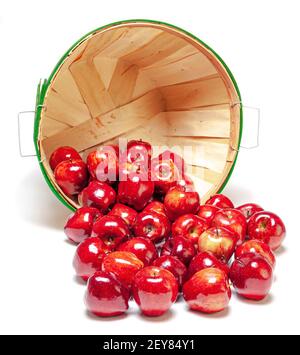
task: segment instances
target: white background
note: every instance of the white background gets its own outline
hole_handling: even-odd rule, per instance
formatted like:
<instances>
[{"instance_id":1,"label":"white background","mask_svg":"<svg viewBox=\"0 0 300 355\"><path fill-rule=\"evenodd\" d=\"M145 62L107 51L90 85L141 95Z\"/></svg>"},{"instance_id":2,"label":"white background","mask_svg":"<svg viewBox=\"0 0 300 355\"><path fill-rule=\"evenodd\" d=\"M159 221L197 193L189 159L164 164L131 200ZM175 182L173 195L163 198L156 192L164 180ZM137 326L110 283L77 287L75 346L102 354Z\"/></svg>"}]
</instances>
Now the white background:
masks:
<instances>
[{"instance_id":1,"label":"white background","mask_svg":"<svg viewBox=\"0 0 300 355\"><path fill-rule=\"evenodd\" d=\"M0 108L1 124L0 133L1 155L0 186L1 190L0 237L0 333L27 334L186 334L268 334L300 332L300 273L299 190L299 81L300 52L299 39L300 27L298 1L287 0L283 1L214 1L176 1L116 1L21 1L11 0L0 3ZM165 21L180 26L201 38L219 53L232 70L238 82L245 103L260 107L262 112L260 149L241 152L236 169L225 192L238 204L254 200L280 215L286 223L288 231L285 247L281 250L272 295L263 304L253 304L233 297L229 311L215 316L206 316L188 312L184 303L180 301L164 319L146 319L141 317L134 306L124 319L104 320L94 319L86 314L83 302L84 287L75 281L71 262L75 248L66 242L62 229L69 211L57 201L42 178L35 158L21 159L18 154L17 129L17 112L34 108L36 86L39 79L48 76L63 53L78 39L91 30L110 22L133 18L147 18Z\"/></svg>"}]
</instances>

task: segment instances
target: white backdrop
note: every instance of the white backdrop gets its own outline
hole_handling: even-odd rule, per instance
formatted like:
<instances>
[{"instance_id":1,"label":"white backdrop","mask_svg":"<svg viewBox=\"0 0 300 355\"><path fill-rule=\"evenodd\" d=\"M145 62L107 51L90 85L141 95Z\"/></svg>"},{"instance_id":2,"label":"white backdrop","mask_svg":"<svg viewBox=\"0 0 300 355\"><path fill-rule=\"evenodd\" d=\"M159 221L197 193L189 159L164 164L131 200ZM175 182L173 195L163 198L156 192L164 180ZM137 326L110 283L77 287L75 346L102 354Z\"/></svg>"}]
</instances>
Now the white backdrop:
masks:
<instances>
[{"instance_id":1,"label":"white backdrop","mask_svg":"<svg viewBox=\"0 0 300 355\"><path fill-rule=\"evenodd\" d=\"M299 333L300 321L299 296L300 292L299 263L300 238L299 229L299 148L299 68L300 58L299 35L300 31L298 1L256 1L217 1L185 0L160 1L114 0L109 2L99 1L20 1L13 0L0 3L0 71L1 159L0 270L1 277L0 300L0 333L101 334L148 334ZM17 111L34 108L36 86L39 79L48 76L62 54L81 36L93 29L111 22L130 18L147 18L165 21L184 28L202 39L219 53L232 70L237 80L245 103L260 107L262 112L261 144L258 150L241 152L236 169L225 192L238 204L253 200L282 216L287 226L288 234L285 246L280 253L272 295L263 303L255 304L239 300L234 295L229 311L215 316L207 316L188 312L182 301L163 319L146 319L141 317L135 307L123 319L109 320L98 320L87 315L82 301L84 288L73 279L72 259L75 248L66 242L62 229L69 211L59 203L49 190L41 175L35 158L21 159L18 154L17 131Z\"/></svg>"}]
</instances>

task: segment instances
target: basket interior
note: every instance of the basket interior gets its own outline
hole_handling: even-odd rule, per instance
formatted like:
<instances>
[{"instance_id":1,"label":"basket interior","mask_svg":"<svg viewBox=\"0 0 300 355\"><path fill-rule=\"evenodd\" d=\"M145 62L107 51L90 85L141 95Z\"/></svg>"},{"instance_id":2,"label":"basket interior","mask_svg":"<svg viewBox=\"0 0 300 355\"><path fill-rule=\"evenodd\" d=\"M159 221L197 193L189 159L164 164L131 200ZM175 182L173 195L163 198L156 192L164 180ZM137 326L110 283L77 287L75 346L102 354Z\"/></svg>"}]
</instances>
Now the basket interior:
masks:
<instances>
[{"instance_id":1,"label":"basket interior","mask_svg":"<svg viewBox=\"0 0 300 355\"><path fill-rule=\"evenodd\" d=\"M238 148L240 132L240 111L238 94L230 76L218 58L206 46L182 31L163 24L137 22L116 25L101 29L88 36L69 53L53 77L47 90L41 115L39 130L39 146L43 164L51 182L71 206L78 208L77 200L65 196L55 182L48 161L51 154L57 147L69 145L81 152L84 157L92 150L103 144L116 143L119 138L138 139L149 141L160 150L168 148L178 152L184 148L184 156L189 167L189 174L194 180L203 201L219 190L224 183L234 163Z\"/></svg>"}]
</instances>

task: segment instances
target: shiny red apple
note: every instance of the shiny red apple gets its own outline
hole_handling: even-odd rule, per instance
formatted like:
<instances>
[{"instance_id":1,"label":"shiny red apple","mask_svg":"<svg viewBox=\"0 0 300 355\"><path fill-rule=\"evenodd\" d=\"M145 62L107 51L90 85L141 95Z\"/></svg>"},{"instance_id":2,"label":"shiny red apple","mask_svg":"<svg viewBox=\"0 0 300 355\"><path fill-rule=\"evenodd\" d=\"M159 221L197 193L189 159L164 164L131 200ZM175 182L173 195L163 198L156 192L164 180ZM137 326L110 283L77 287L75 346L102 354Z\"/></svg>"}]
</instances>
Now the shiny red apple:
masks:
<instances>
[{"instance_id":1,"label":"shiny red apple","mask_svg":"<svg viewBox=\"0 0 300 355\"><path fill-rule=\"evenodd\" d=\"M159 267L149 266L138 272L135 277L133 282L132 291L134 299L140 308L142 313L146 316L153 317L161 316L167 312L171 308L172 304L176 302L178 294L178 285L175 276L169 271Z\"/></svg>"},{"instance_id":2,"label":"shiny red apple","mask_svg":"<svg viewBox=\"0 0 300 355\"><path fill-rule=\"evenodd\" d=\"M204 232L200 237L198 243L198 252L207 252L211 253L218 259L225 263L227 263L231 258L235 250L237 243L238 238L236 234L224 228L220 227L221 228L212 227Z\"/></svg>"},{"instance_id":3,"label":"shiny red apple","mask_svg":"<svg viewBox=\"0 0 300 355\"><path fill-rule=\"evenodd\" d=\"M127 147L127 161L131 163L142 164L146 164L146 166L148 166L151 160L152 154L152 147L150 143L140 140L132 140L128 142Z\"/></svg>"},{"instance_id":4,"label":"shiny red apple","mask_svg":"<svg viewBox=\"0 0 300 355\"><path fill-rule=\"evenodd\" d=\"M163 152L157 157L158 162L159 161L172 161L178 169L180 176L184 176L184 174L186 170L186 165L184 159L180 155L173 152L169 150L167 150Z\"/></svg>"},{"instance_id":5,"label":"shiny red apple","mask_svg":"<svg viewBox=\"0 0 300 355\"><path fill-rule=\"evenodd\" d=\"M49 162L51 168L54 172L55 169L61 162L69 160L82 160L80 155L74 148L67 146L63 146L65 147L60 147L55 150L50 157Z\"/></svg>"},{"instance_id":6,"label":"shiny red apple","mask_svg":"<svg viewBox=\"0 0 300 355\"><path fill-rule=\"evenodd\" d=\"M78 209L75 213L70 216L64 228L64 231L69 240L75 243L80 243L87 238L91 236L93 225L96 219L102 216L99 210L95 208L89 207L83 207Z\"/></svg>"},{"instance_id":7,"label":"shiny red apple","mask_svg":"<svg viewBox=\"0 0 300 355\"><path fill-rule=\"evenodd\" d=\"M166 213L165 208L163 203L159 201L152 201L145 207L144 212L153 212L151 211L158 213L166 215Z\"/></svg>"},{"instance_id":8,"label":"shiny red apple","mask_svg":"<svg viewBox=\"0 0 300 355\"><path fill-rule=\"evenodd\" d=\"M110 185L97 181L93 181L79 194L79 202L82 206L93 207L97 208L103 213L107 213L110 207L115 203L116 199L116 193L114 189Z\"/></svg>"},{"instance_id":9,"label":"shiny red apple","mask_svg":"<svg viewBox=\"0 0 300 355\"><path fill-rule=\"evenodd\" d=\"M85 188L88 183L88 171L85 163L81 160L68 160L62 162L56 166L54 173L55 179L57 183L61 189L65 194L69 196L73 196L78 194Z\"/></svg>"},{"instance_id":10,"label":"shiny red apple","mask_svg":"<svg viewBox=\"0 0 300 355\"><path fill-rule=\"evenodd\" d=\"M130 229L132 229L136 221L138 214L135 210L125 205L118 203L117 203L108 214L109 215L121 217L127 224Z\"/></svg>"},{"instance_id":11,"label":"shiny red apple","mask_svg":"<svg viewBox=\"0 0 300 355\"><path fill-rule=\"evenodd\" d=\"M129 252L133 253L139 259L143 262L145 266L151 265L154 260L157 259L158 255L156 248L152 241L148 239L142 238L134 238L125 242L118 247L118 251L122 251Z\"/></svg>"},{"instance_id":12,"label":"shiny red apple","mask_svg":"<svg viewBox=\"0 0 300 355\"><path fill-rule=\"evenodd\" d=\"M249 240L237 248L235 254L236 259L241 257L242 255L250 253L257 254L265 258L270 264L273 268L274 269L276 265L276 258L274 254L269 246L263 242L258 240Z\"/></svg>"},{"instance_id":13,"label":"shiny red apple","mask_svg":"<svg viewBox=\"0 0 300 355\"><path fill-rule=\"evenodd\" d=\"M192 260L189 266L188 271L188 277L190 278L195 274L200 271L204 269L211 268L216 268L221 270L227 275L229 275L229 269L228 265L222 262L213 255L213 254L205 252L201 252L203 253L198 253Z\"/></svg>"},{"instance_id":14,"label":"shiny red apple","mask_svg":"<svg viewBox=\"0 0 300 355\"><path fill-rule=\"evenodd\" d=\"M201 205L198 214L198 216L206 220L209 226L211 226L212 221L215 215L215 214L221 209L215 206L209 205Z\"/></svg>"},{"instance_id":15,"label":"shiny red apple","mask_svg":"<svg viewBox=\"0 0 300 355\"><path fill-rule=\"evenodd\" d=\"M97 180L103 182L111 184L117 181L118 175L118 158L117 153L114 147L110 146L103 146L92 152L88 155L87 160L87 166L92 178Z\"/></svg>"},{"instance_id":16,"label":"shiny red apple","mask_svg":"<svg viewBox=\"0 0 300 355\"><path fill-rule=\"evenodd\" d=\"M118 316L124 314L128 309L128 304L130 296L129 290L125 287L111 274L102 271L98 271L89 279L86 293L85 297L85 301L88 311L95 315L99 317L109 317Z\"/></svg>"},{"instance_id":17,"label":"shiny red apple","mask_svg":"<svg viewBox=\"0 0 300 355\"><path fill-rule=\"evenodd\" d=\"M121 217L108 215L97 219L93 225L92 234L93 237L97 237L102 240L107 247L111 250L115 250L118 246L129 238L131 234L127 224Z\"/></svg>"},{"instance_id":18,"label":"shiny red apple","mask_svg":"<svg viewBox=\"0 0 300 355\"><path fill-rule=\"evenodd\" d=\"M272 267L266 259L259 255L251 253L243 255L239 258L234 261L231 267L230 274L230 278L232 282L234 287L239 295L245 298L252 300L259 301L264 299L269 293L272 286L273 280L273 271Z\"/></svg>"},{"instance_id":19,"label":"shiny red apple","mask_svg":"<svg viewBox=\"0 0 300 355\"><path fill-rule=\"evenodd\" d=\"M194 244L198 245L198 240L200 236L203 232L209 228L209 226L205 220L201 218L196 215L191 214L187 214L180 217L173 223L172 230L172 234L173 238L177 236L182 236L186 238L191 240Z\"/></svg>"},{"instance_id":20,"label":"shiny red apple","mask_svg":"<svg viewBox=\"0 0 300 355\"><path fill-rule=\"evenodd\" d=\"M186 191L186 188L178 186L177 187L171 188L166 195L164 202L165 208L167 215L171 221L174 221L181 216L187 214L196 214L199 210L200 202L200 198L197 192Z\"/></svg>"},{"instance_id":21,"label":"shiny red apple","mask_svg":"<svg viewBox=\"0 0 300 355\"><path fill-rule=\"evenodd\" d=\"M85 281L87 281L89 277L93 275L96 271L101 270L102 262L108 251L104 243L98 238L94 238L90 237L92 238L88 238L78 245L73 261L73 266L75 270L77 276L82 278Z\"/></svg>"},{"instance_id":22,"label":"shiny red apple","mask_svg":"<svg viewBox=\"0 0 300 355\"><path fill-rule=\"evenodd\" d=\"M269 245L272 250L275 251L280 248L285 238L286 234L286 229L284 224L280 217L273 213L269 212L258 212L252 216L248 223L248 234L250 239L260 240Z\"/></svg>"},{"instance_id":23,"label":"shiny red apple","mask_svg":"<svg viewBox=\"0 0 300 355\"><path fill-rule=\"evenodd\" d=\"M154 192L154 182L148 180L144 182L139 175L135 175L135 176L131 178L126 181L120 181L118 188L118 201L123 204L128 205L138 211L143 210L149 202Z\"/></svg>"},{"instance_id":24,"label":"shiny red apple","mask_svg":"<svg viewBox=\"0 0 300 355\"><path fill-rule=\"evenodd\" d=\"M192 310L210 314L222 311L228 307L231 297L231 291L228 277L222 270L215 268L206 268L193 275L183 286L183 295L185 300L188 304L190 309Z\"/></svg>"},{"instance_id":25,"label":"shiny red apple","mask_svg":"<svg viewBox=\"0 0 300 355\"><path fill-rule=\"evenodd\" d=\"M169 255L177 257L180 260L187 266L188 266L190 262L196 254L196 248L194 242L181 236L178 236L174 238L170 238L164 245L162 249L161 254L162 256Z\"/></svg>"},{"instance_id":26,"label":"shiny red apple","mask_svg":"<svg viewBox=\"0 0 300 355\"><path fill-rule=\"evenodd\" d=\"M151 169L152 173L151 177L155 184L155 189L156 193L164 195L173 187L175 187L180 179L180 174L178 169L172 160L164 160L160 161L157 157L151 161Z\"/></svg>"},{"instance_id":27,"label":"shiny red apple","mask_svg":"<svg viewBox=\"0 0 300 355\"><path fill-rule=\"evenodd\" d=\"M171 225L167 217L163 214L152 211L148 212L149 211L142 211L138 216L135 223L134 228L134 235L137 237L142 237L150 240L155 243L162 241L164 239L169 237L171 230Z\"/></svg>"},{"instance_id":28,"label":"shiny red apple","mask_svg":"<svg viewBox=\"0 0 300 355\"><path fill-rule=\"evenodd\" d=\"M226 196L222 194L217 194L213 196L206 202L206 205L210 205L215 206L221 209L232 208L234 208L234 205L230 199Z\"/></svg>"},{"instance_id":29,"label":"shiny red apple","mask_svg":"<svg viewBox=\"0 0 300 355\"><path fill-rule=\"evenodd\" d=\"M175 277L178 283L179 289L180 290L181 290L183 285L186 280L187 276L187 269L186 267L177 257L165 255L158 258L153 262L153 266L154 266L165 269L171 272Z\"/></svg>"},{"instance_id":30,"label":"shiny red apple","mask_svg":"<svg viewBox=\"0 0 300 355\"><path fill-rule=\"evenodd\" d=\"M193 181L188 175L184 175L182 178L177 181L177 186L180 186L185 188L187 192L188 191L191 192L196 191L195 186Z\"/></svg>"},{"instance_id":31,"label":"shiny red apple","mask_svg":"<svg viewBox=\"0 0 300 355\"><path fill-rule=\"evenodd\" d=\"M255 213L260 212L265 210L260 206L256 204L252 203L248 203L238 207L237 210L238 210L243 213L243 214L248 222L249 220Z\"/></svg>"},{"instance_id":32,"label":"shiny red apple","mask_svg":"<svg viewBox=\"0 0 300 355\"><path fill-rule=\"evenodd\" d=\"M239 238L237 244L240 245L245 241L246 237L247 227L247 223L246 219L243 214L239 211L235 209L224 209L217 212L214 217L211 224L214 227L223 227L237 234Z\"/></svg>"},{"instance_id":33,"label":"shiny red apple","mask_svg":"<svg viewBox=\"0 0 300 355\"><path fill-rule=\"evenodd\" d=\"M117 251L109 254L103 259L102 266L102 271L114 274L116 276L117 280L121 282L124 286L130 289L136 273L140 270L144 268L144 265L142 261L136 257L136 255L132 253L123 251Z\"/></svg>"}]
</instances>

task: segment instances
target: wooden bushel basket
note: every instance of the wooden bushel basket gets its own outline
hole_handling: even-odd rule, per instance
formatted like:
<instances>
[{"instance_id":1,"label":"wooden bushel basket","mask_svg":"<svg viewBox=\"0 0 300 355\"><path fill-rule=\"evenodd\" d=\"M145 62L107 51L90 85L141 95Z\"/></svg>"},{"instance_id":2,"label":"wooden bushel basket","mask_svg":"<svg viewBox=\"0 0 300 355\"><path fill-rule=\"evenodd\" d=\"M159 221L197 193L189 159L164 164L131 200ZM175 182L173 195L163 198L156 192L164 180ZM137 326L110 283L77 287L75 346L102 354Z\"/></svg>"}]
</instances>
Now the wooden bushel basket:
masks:
<instances>
[{"instance_id":1,"label":"wooden bushel basket","mask_svg":"<svg viewBox=\"0 0 300 355\"><path fill-rule=\"evenodd\" d=\"M229 69L217 54L200 40L179 28L164 23L142 20L133 20L113 24L103 27L87 35L75 44L61 59L49 78L39 85L37 96L35 128L35 146L42 171L51 189L64 204L73 209L79 207L78 201L65 195L56 184L48 162L50 155L57 147L69 145L77 149L84 156L101 145L115 142L120 138L149 140L154 146L175 147L189 147L189 153L185 158L203 202L212 195L222 190L229 178L235 164L241 140L242 124L242 110L241 99L237 85Z\"/></svg>"}]
</instances>

